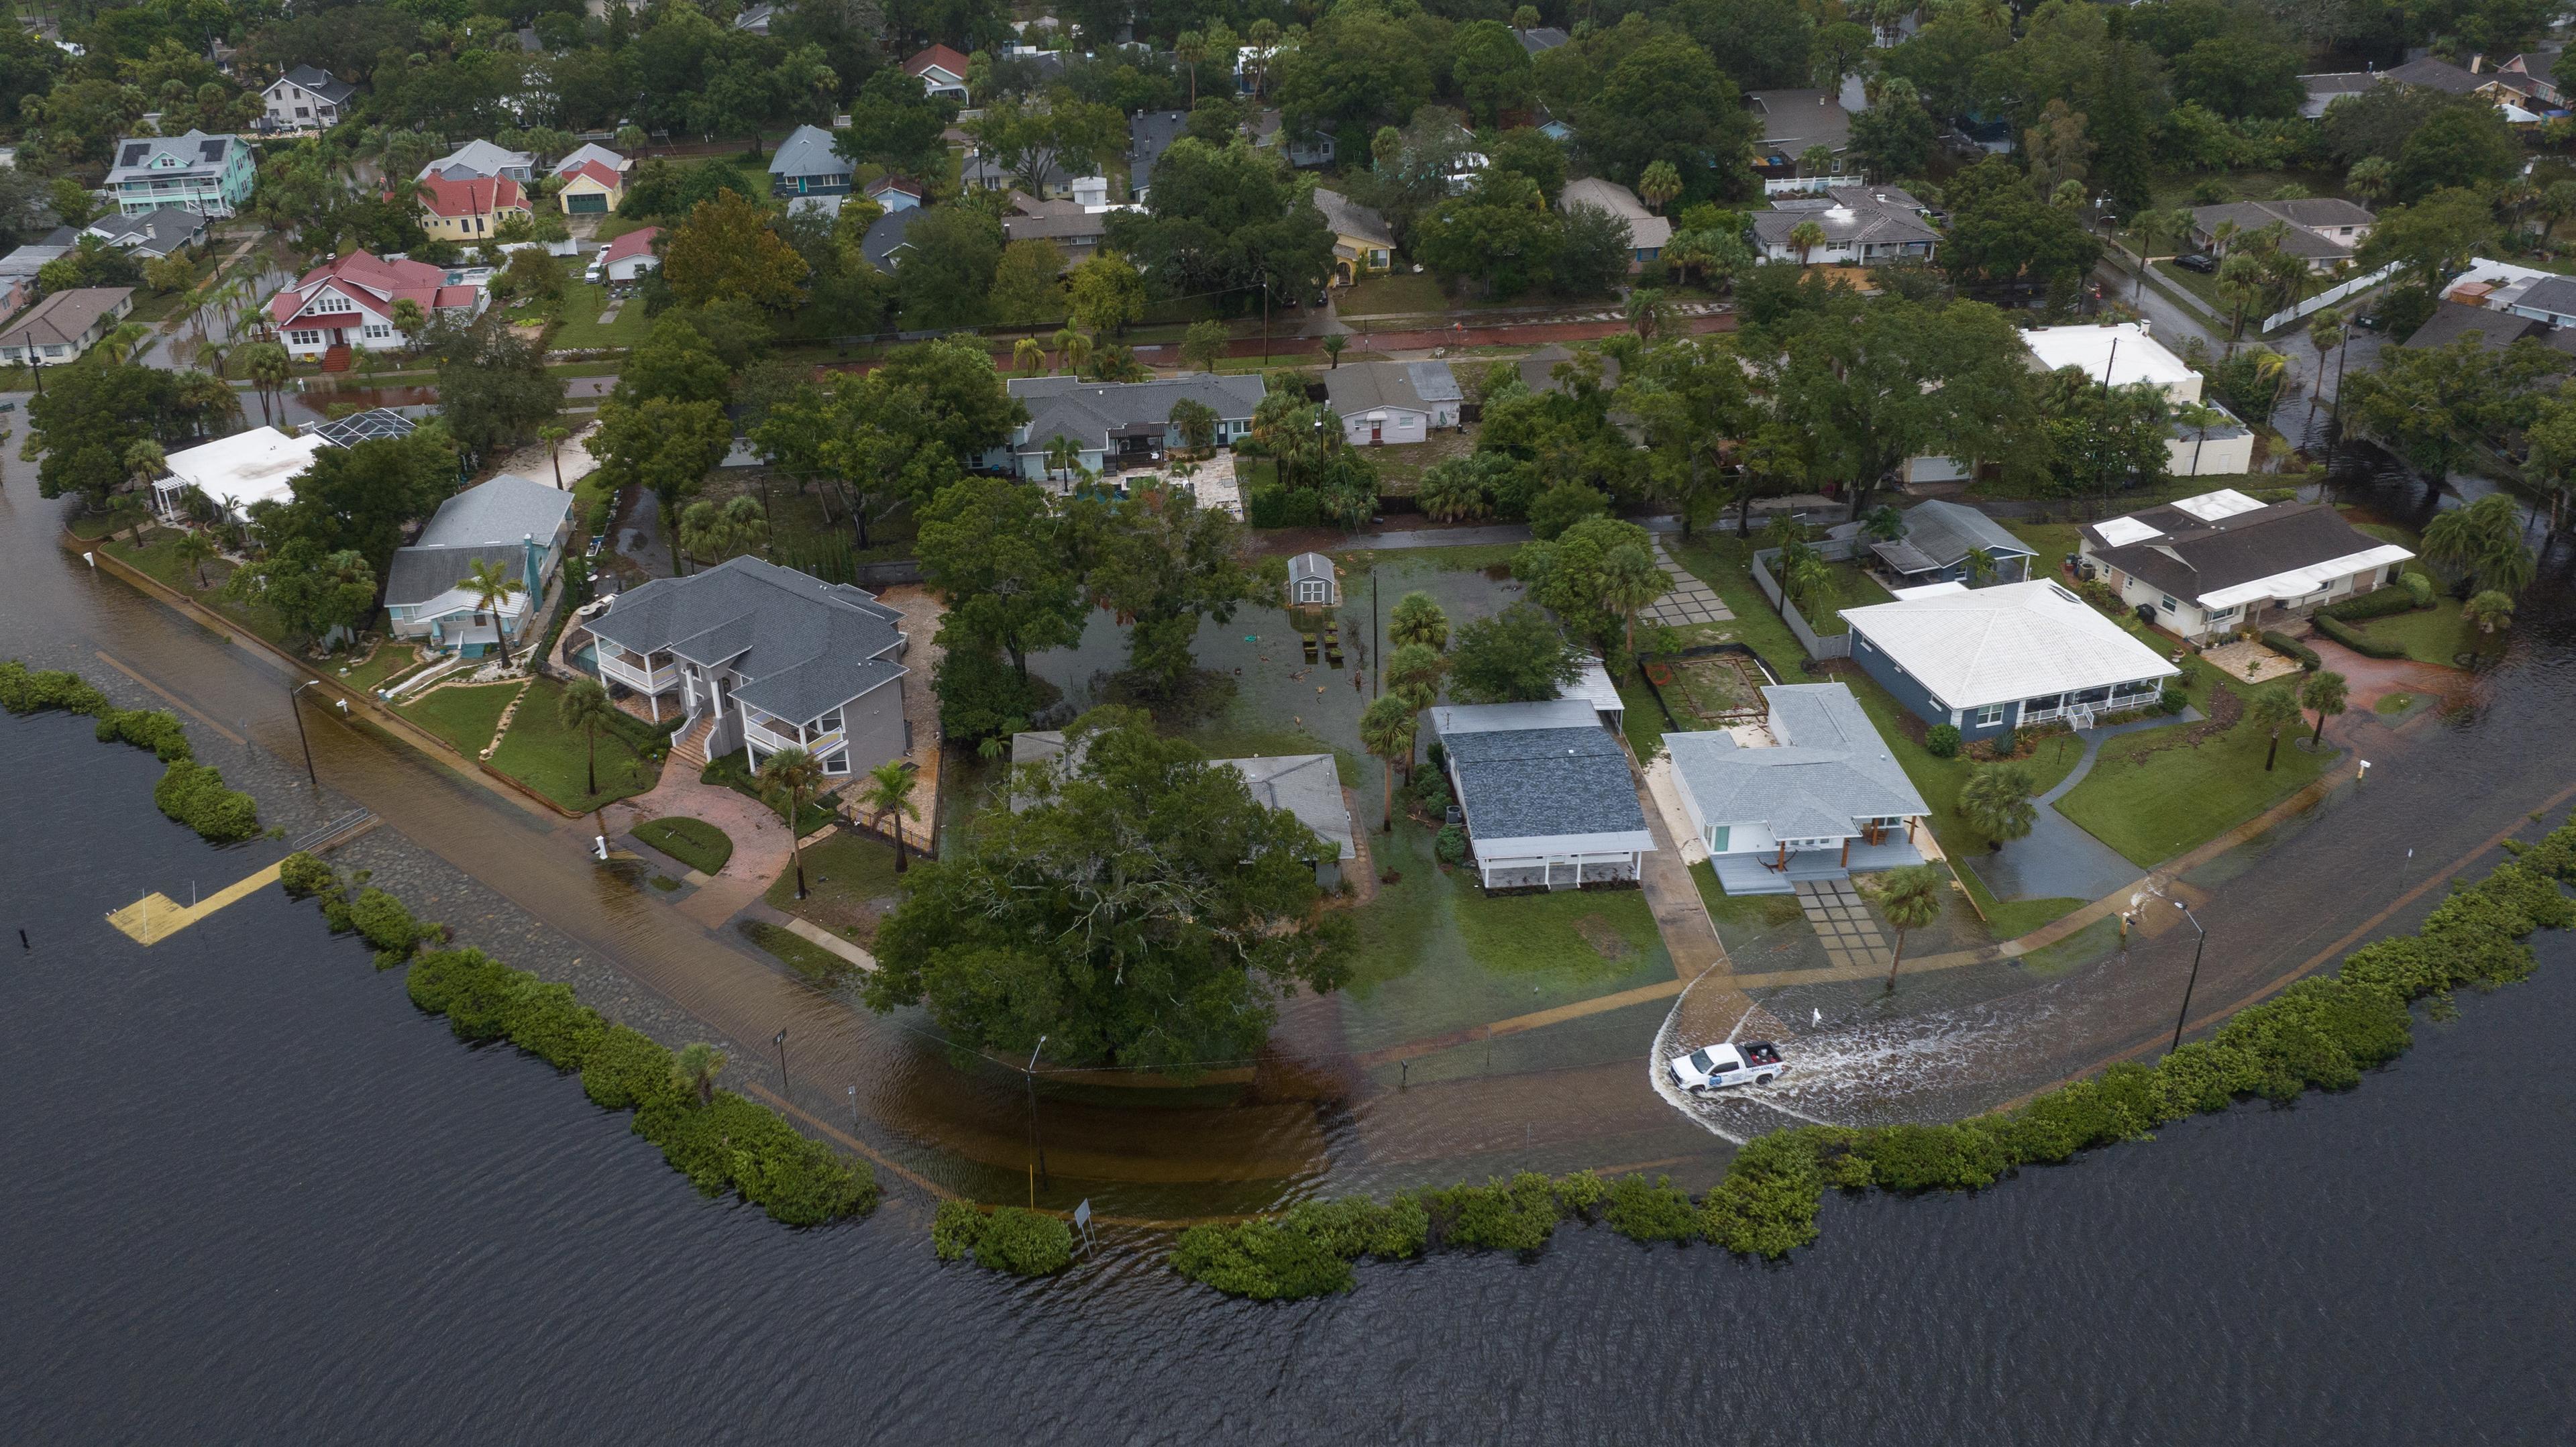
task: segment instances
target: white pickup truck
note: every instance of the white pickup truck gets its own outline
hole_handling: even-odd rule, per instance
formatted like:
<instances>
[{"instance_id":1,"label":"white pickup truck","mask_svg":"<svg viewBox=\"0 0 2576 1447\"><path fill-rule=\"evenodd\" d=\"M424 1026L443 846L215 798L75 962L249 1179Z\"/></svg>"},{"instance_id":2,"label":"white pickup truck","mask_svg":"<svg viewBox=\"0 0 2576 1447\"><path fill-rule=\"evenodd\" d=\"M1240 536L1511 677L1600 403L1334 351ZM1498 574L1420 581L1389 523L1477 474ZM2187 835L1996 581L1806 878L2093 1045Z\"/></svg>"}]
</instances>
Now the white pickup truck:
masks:
<instances>
[{"instance_id":1,"label":"white pickup truck","mask_svg":"<svg viewBox=\"0 0 2576 1447\"><path fill-rule=\"evenodd\" d=\"M1767 1084L1787 1069L1776 1046L1769 1042L1756 1041L1739 1044L1714 1044L1671 1059L1668 1063L1676 1083L1685 1090L1696 1092L1748 1083Z\"/></svg>"}]
</instances>

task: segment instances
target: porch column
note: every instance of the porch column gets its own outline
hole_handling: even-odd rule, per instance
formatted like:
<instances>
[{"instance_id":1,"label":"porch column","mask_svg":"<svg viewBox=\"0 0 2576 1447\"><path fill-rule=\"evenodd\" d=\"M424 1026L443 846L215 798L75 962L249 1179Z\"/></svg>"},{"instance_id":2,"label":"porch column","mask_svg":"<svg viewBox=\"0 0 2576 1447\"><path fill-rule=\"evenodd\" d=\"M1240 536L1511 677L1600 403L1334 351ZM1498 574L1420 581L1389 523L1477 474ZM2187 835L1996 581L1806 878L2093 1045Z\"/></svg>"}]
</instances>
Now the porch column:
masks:
<instances>
[{"instance_id":1,"label":"porch column","mask_svg":"<svg viewBox=\"0 0 2576 1447\"><path fill-rule=\"evenodd\" d=\"M1840 866L1847 868L1849 863L1850 839L1847 835L1843 840L1841 849Z\"/></svg>"}]
</instances>

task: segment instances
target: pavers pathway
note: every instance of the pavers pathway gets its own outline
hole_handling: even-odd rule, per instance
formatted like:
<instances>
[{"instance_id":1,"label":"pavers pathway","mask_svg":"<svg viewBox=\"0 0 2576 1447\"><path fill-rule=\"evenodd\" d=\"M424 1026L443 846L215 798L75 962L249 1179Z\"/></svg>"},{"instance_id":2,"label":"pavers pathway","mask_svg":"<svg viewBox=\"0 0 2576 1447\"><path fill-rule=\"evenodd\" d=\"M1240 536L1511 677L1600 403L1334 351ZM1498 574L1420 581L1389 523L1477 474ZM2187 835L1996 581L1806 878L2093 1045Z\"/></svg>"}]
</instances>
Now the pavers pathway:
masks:
<instances>
[{"instance_id":1,"label":"pavers pathway","mask_svg":"<svg viewBox=\"0 0 2576 1447\"><path fill-rule=\"evenodd\" d=\"M1642 621L1678 628L1730 621L1734 616L1721 597L1703 581L1671 558L1660 535L1652 539L1657 562L1671 581L1670 590L1639 615Z\"/></svg>"},{"instance_id":2,"label":"pavers pathway","mask_svg":"<svg viewBox=\"0 0 2576 1447\"><path fill-rule=\"evenodd\" d=\"M1824 946L1831 966L1845 969L1861 966L1877 969L1889 964L1892 953L1875 917L1848 879L1841 880L1796 882L1793 887L1804 915Z\"/></svg>"}]
</instances>

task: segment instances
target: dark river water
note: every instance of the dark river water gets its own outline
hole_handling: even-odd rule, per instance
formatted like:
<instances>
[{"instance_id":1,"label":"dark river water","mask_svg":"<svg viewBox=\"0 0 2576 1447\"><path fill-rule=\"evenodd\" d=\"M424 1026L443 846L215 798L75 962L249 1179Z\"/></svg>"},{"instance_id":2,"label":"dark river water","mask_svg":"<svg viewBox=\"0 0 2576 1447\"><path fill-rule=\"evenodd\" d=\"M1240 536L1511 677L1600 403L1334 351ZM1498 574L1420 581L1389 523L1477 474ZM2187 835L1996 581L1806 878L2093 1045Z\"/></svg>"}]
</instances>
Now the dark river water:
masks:
<instances>
[{"instance_id":1,"label":"dark river water","mask_svg":"<svg viewBox=\"0 0 2576 1447\"><path fill-rule=\"evenodd\" d=\"M572 1082L509 1049L465 1049L305 907L269 890L148 951L102 926L139 877L229 879L250 856L215 856L149 806L150 758L93 742L81 720L0 720L13 763L5 921L37 946L0 961L13 1107L0 1114L1 1440L15 1443L674 1442L1633 1442L1706 1433L1838 1443L2548 1443L2568 1440L2576 1279L2567 1244L2576 1166L2576 1091L2562 1065L2576 1016L2576 947L2550 938L2543 976L2421 1030L2418 1050L2350 1095L2210 1117L1974 1197L1828 1202L1822 1243L1775 1268L1568 1227L1538 1260L1458 1255L1363 1271L1353 1296L1301 1306L1234 1304L1169 1276L1148 1243L1118 1241L1065 1278L1031 1287L935 1262L910 1199L857 1224L791 1233L752 1211L702 1200Z\"/></svg>"}]
</instances>

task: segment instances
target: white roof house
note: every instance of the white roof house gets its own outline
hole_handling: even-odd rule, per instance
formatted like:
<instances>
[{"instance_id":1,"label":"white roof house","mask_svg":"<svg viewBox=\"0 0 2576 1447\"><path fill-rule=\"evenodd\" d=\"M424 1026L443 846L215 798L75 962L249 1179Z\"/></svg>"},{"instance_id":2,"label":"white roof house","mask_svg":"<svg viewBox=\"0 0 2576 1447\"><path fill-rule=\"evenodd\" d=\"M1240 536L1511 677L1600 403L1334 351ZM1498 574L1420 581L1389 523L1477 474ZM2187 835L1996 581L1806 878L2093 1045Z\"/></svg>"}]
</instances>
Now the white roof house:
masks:
<instances>
[{"instance_id":1,"label":"white roof house","mask_svg":"<svg viewBox=\"0 0 2576 1447\"><path fill-rule=\"evenodd\" d=\"M181 515L180 495L192 485L236 520L246 520L249 507L262 501L291 502L292 480L310 468L313 458L333 443L313 433L292 437L265 425L165 456L169 475L154 483L156 507L167 518Z\"/></svg>"},{"instance_id":2,"label":"white roof house","mask_svg":"<svg viewBox=\"0 0 2576 1447\"><path fill-rule=\"evenodd\" d=\"M1575 680L1559 690L1559 701L1578 700L1588 703L1595 711L1602 726L1615 732L1623 726L1625 703L1603 661L1597 657L1586 657L1581 662L1581 671Z\"/></svg>"},{"instance_id":3,"label":"white roof house","mask_svg":"<svg viewBox=\"0 0 2576 1447\"><path fill-rule=\"evenodd\" d=\"M2096 384L2111 386L2147 384L2160 388L2174 404L2200 401L2202 378L2177 355L2150 337L2145 323L2124 323L2110 326L2076 325L2036 328L2023 333L2023 341L2035 359L2049 371L2078 366Z\"/></svg>"},{"instance_id":4,"label":"white roof house","mask_svg":"<svg viewBox=\"0 0 2576 1447\"><path fill-rule=\"evenodd\" d=\"M1725 730L1665 734L1679 796L1721 882L1730 895L1788 893L1800 881L1845 878L1851 869L1885 869L1924 862L1911 837L1911 821L1928 813L1928 806L1857 699L1844 683L1766 686L1771 746L1749 746Z\"/></svg>"},{"instance_id":5,"label":"white roof house","mask_svg":"<svg viewBox=\"0 0 2576 1447\"><path fill-rule=\"evenodd\" d=\"M2052 580L2037 579L1971 590L1942 584L1914 590L1898 601L1843 610L1856 663L1929 723L1955 725L1971 738L2042 720L2144 705L2178 669L2115 622Z\"/></svg>"}]
</instances>

